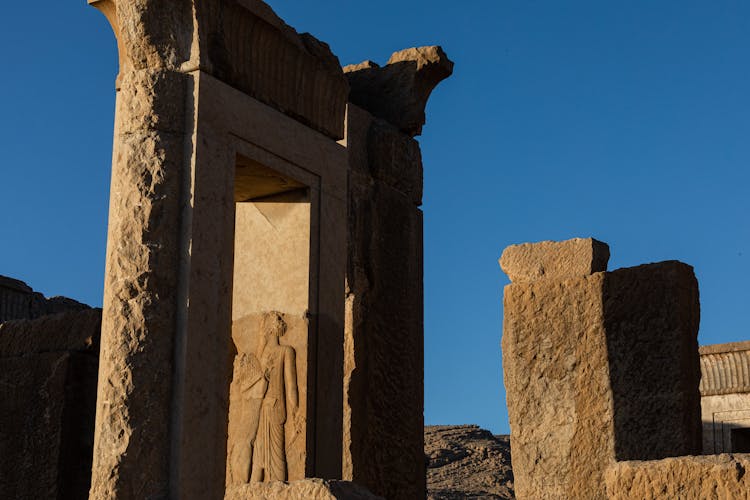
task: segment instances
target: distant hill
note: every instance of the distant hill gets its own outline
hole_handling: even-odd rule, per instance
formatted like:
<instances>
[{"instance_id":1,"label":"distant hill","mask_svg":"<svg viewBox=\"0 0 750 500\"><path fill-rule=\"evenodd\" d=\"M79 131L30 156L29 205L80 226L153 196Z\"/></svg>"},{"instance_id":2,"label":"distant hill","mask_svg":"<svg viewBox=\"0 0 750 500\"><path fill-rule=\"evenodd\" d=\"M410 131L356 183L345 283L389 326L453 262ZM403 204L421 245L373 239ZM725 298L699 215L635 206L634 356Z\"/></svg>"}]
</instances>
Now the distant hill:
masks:
<instances>
[{"instance_id":1,"label":"distant hill","mask_svg":"<svg viewBox=\"0 0 750 500\"><path fill-rule=\"evenodd\" d=\"M428 467L427 472L428 500L491 499L514 499L514 494L510 452L509 436L495 436L491 433L474 425L463 425L459 426L425 426L425 453Z\"/></svg>"}]
</instances>

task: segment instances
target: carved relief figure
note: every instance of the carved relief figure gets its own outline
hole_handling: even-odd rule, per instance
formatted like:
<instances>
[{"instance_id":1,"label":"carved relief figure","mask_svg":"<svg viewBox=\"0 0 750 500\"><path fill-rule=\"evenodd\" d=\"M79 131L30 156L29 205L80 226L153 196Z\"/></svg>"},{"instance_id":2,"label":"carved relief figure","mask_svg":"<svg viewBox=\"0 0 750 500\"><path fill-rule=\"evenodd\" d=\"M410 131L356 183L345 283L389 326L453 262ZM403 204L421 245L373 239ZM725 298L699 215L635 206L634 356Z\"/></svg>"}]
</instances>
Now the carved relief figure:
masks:
<instances>
[{"instance_id":1,"label":"carved relief figure","mask_svg":"<svg viewBox=\"0 0 750 500\"><path fill-rule=\"evenodd\" d=\"M252 409L258 408L257 418L251 418L251 425L256 427L250 431L255 437L251 441L251 482L283 481L287 479L287 469L285 425L289 414L297 425L298 396L295 351L291 346L281 346L279 340L286 332L287 326L280 313L270 312L263 317L262 328L257 356L263 379L253 387L258 387L256 394L260 394L262 388L262 397Z\"/></svg>"},{"instance_id":2,"label":"carved relief figure","mask_svg":"<svg viewBox=\"0 0 750 500\"><path fill-rule=\"evenodd\" d=\"M230 479L231 483L248 483L250 478L250 468L254 444L258 429L261 404L267 388L267 382L265 378L259 361L254 353L241 353L236 356L234 364L233 386L235 387L237 400L234 401L237 422L233 422L234 428L231 433L236 442L230 443L229 448L231 458Z\"/></svg>"}]
</instances>

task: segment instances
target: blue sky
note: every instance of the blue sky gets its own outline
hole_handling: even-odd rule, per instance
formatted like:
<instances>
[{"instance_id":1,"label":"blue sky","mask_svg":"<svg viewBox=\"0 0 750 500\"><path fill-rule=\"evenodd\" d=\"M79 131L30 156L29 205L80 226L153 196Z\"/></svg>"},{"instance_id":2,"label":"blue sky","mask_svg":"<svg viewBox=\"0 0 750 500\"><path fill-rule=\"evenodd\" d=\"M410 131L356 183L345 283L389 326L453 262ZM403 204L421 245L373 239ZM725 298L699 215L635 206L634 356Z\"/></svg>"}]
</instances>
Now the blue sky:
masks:
<instances>
[{"instance_id":1,"label":"blue sky","mask_svg":"<svg viewBox=\"0 0 750 500\"><path fill-rule=\"evenodd\" d=\"M701 289L702 315L700 341L704 344L748 339L750 261L750 3L738 0L709 2L689 0L612 2L547 0L391 1L376 2L279 0L269 2L290 24L328 42L344 64L370 59L384 64L391 52L411 46L441 44L456 63L455 75L440 86L431 99L422 144L425 167L425 267L426 423L477 423L496 432L508 432L501 376L502 287L508 282L496 263L503 248L512 243L593 235L611 245L610 269L675 258L695 266ZM0 18L0 150L0 273L22 279L48 295L66 295L94 305L101 305L117 57L114 37L104 18L82 1L41 0L35 3L9 2Z\"/></svg>"}]
</instances>

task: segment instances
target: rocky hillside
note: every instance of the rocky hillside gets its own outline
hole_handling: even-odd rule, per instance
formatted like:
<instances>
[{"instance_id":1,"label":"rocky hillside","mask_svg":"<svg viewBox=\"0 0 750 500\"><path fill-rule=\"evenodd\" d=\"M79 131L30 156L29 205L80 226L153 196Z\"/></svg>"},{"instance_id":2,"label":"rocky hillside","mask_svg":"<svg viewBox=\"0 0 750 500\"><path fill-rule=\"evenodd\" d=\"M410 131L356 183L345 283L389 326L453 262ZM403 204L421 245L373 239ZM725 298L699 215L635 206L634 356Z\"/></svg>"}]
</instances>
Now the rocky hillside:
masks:
<instances>
[{"instance_id":1,"label":"rocky hillside","mask_svg":"<svg viewBox=\"0 0 750 500\"><path fill-rule=\"evenodd\" d=\"M472 425L460 426L425 426L425 452L428 463L427 475L428 491L428 500L491 499L514 499L509 440L509 436L494 436L488 431Z\"/></svg>"}]
</instances>

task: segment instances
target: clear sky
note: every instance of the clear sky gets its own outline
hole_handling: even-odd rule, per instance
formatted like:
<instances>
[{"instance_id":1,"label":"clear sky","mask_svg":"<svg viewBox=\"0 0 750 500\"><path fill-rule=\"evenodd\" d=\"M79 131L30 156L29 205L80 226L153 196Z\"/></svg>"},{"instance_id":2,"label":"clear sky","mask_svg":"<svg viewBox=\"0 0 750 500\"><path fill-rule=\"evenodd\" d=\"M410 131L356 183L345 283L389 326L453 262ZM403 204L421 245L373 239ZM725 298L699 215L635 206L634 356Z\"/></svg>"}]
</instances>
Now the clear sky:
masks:
<instances>
[{"instance_id":1,"label":"clear sky","mask_svg":"<svg viewBox=\"0 0 750 500\"><path fill-rule=\"evenodd\" d=\"M702 308L701 344L750 339L749 316L750 295L750 1L636 0L624 2L537 0L397 1L271 0L271 5L292 25L326 40L345 65L369 58L383 64L392 52L410 46L441 44L456 63L454 77L440 85L431 99L422 144L425 168L425 273L426 423L477 423L496 432L508 432L501 375L502 288L508 282L496 263L504 247L513 243L592 236L611 244L610 269L676 258L694 266L700 283ZM42 0L35 2L6 2L0 22L0 274L20 278L47 295L66 295L94 305L101 305L117 60L115 40L104 17L83 1Z\"/></svg>"}]
</instances>

